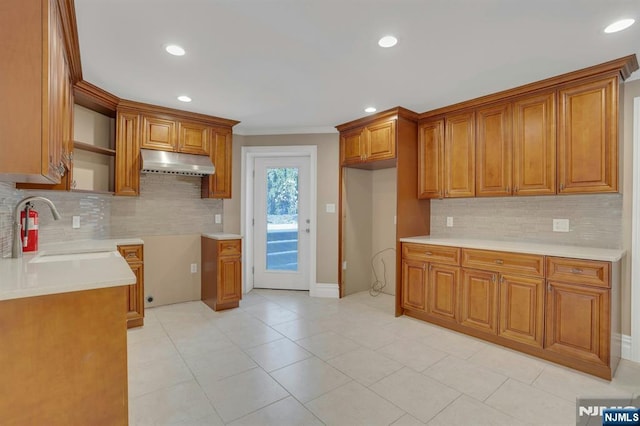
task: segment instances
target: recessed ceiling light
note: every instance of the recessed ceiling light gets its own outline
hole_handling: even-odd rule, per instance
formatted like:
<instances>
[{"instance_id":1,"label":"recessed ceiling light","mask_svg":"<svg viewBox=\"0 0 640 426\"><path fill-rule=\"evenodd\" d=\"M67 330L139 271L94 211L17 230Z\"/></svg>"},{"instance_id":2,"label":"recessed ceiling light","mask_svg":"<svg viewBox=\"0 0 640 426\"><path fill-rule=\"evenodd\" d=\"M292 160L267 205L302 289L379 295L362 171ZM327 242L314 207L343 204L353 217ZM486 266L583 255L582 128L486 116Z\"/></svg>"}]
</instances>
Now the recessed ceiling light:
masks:
<instances>
[{"instance_id":1,"label":"recessed ceiling light","mask_svg":"<svg viewBox=\"0 0 640 426\"><path fill-rule=\"evenodd\" d=\"M374 107L368 107L363 110L367 113L371 113L376 112L377 109Z\"/></svg>"},{"instance_id":2,"label":"recessed ceiling light","mask_svg":"<svg viewBox=\"0 0 640 426\"><path fill-rule=\"evenodd\" d=\"M192 100L189 96L183 95L180 96L179 95L177 99L183 102L191 102Z\"/></svg>"},{"instance_id":3,"label":"recessed ceiling light","mask_svg":"<svg viewBox=\"0 0 640 426\"><path fill-rule=\"evenodd\" d=\"M395 46L396 45L398 41L396 37L389 35L382 37L378 42L379 46L386 48Z\"/></svg>"},{"instance_id":4,"label":"recessed ceiling light","mask_svg":"<svg viewBox=\"0 0 640 426\"><path fill-rule=\"evenodd\" d=\"M604 29L605 34L606 33L613 33L621 31L629 27L634 24L635 20L633 19L622 19L611 24Z\"/></svg>"},{"instance_id":5,"label":"recessed ceiling light","mask_svg":"<svg viewBox=\"0 0 640 426\"><path fill-rule=\"evenodd\" d=\"M175 56L182 56L185 54L185 50L181 46L170 44L165 47L165 50L169 53Z\"/></svg>"}]
</instances>

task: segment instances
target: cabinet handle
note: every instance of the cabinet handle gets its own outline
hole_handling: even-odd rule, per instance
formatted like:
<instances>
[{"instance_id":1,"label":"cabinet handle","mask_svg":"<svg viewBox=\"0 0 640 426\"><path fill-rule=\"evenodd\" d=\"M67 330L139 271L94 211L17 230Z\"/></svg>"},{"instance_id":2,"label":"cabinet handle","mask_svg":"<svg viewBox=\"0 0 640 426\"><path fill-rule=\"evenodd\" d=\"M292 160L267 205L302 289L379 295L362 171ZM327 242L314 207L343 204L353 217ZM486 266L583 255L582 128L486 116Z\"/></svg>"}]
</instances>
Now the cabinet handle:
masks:
<instances>
[{"instance_id":1,"label":"cabinet handle","mask_svg":"<svg viewBox=\"0 0 640 426\"><path fill-rule=\"evenodd\" d=\"M424 253L425 255L429 256L433 255L433 253L429 251L428 251Z\"/></svg>"},{"instance_id":2,"label":"cabinet handle","mask_svg":"<svg viewBox=\"0 0 640 426\"><path fill-rule=\"evenodd\" d=\"M575 274L579 274L583 273L583 269L579 268L572 268L571 272Z\"/></svg>"},{"instance_id":3,"label":"cabinet handle","mask_svg":"<svg viewBox=\"0 0 640 426\"><path fill-rule=\"evenodd\" d=\"M492 283L494 283L495 285L496 281L496 275L492 275Z\"/></svg>"},{"instance_id":4,"label":"cabinet handle","mask_svg":"<svg viewBox=\"0 0 640 426\"><path fill-rule=\"evenodd\" d=\"M426 264L423 264L422 268L424 272L425 270L426 272Z\"/></svg>"},{"instance_id":5,"label":"cabinet handle","mask_svg":"<svg viewBox=\"0 0 640 426\"><path fill-rule=\"evenodd\" d=\"M433 270L432 269L432 264L429 264L429 271Z\"/></svg>"},{"instance_id":6,"label":"cabinet handle","mask_svg":"<svg viewBox=\"0 0 640 426\"><path fill-rule=\"evenodd\" d=\"M506 191L507 193L511 193L510 187L508 186L507 185Z\"/></svg>"},{"instance_id":7,"label":"cabinet handle","mask_svg":"<svg viewBox=\"0 0 640 426\"><path fill-rule=\"evenodd\" d=\"M552 287L548 282L547 286L547 290L548 292L552 292Z\"/></svg>"},{"instance_id":8,"label":"cabinet handle","mask_svg":"<svg viewBox=\"0 0 640 426\"><path fill-rule=\"evenodd\" d=\"M496 258L495 263L499 265L503 265L504 263L505 262L501 259L497 259Z\"/></svg>"},{"instance_id":9,"label":"cabinet handle","mask_svg":"<svg viewBox=\"0 0 640 426\"><path fill-rule=\"evenodd\" d=\"M562 182L560 185L560 189L561 191L564 190L564 185Z\"/></svg>"},{"instance_id":10,"label":"cabinet handle","mask_svg":"<svg viewBox=\"0 0 640 426\"><path fill-rule=\"evenodd\" d=\"M518 193L519 189L517 185L514 189L515 193Z\"/></svg>"},{"instance_id":11,"label":"cabinet handle","mask_svg":"<svg viewBox=\"0 0 640 426\"><path fill-rule=\"evenodd\" d=\"M127 254L127 258L135 257L136 255L137 254L131 252Z\"/></svg>"}]
</instances>

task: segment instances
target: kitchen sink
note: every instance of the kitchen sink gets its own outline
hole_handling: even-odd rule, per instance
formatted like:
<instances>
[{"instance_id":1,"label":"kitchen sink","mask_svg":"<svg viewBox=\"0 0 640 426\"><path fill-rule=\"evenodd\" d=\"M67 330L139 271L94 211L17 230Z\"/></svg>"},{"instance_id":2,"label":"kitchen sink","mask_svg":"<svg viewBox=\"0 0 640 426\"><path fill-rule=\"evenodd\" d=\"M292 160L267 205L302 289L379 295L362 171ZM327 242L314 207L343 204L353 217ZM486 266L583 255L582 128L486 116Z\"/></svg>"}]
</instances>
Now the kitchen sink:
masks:
<instances>
[{"instance_id":1,"label":"kitchen sink","mask_svg":"<svg viewBox=\"0 0 640 426\"><path fill-rule=\"evenodd\" d=\"M29 263L40 263L55 262L79 260L84 260L101 259L120 255L114 251L96 251L90 252L82 251L84 252L79 252L55 253L57 252L49 253L45 252L34 257Z\"/></svg>"}]
</instances>

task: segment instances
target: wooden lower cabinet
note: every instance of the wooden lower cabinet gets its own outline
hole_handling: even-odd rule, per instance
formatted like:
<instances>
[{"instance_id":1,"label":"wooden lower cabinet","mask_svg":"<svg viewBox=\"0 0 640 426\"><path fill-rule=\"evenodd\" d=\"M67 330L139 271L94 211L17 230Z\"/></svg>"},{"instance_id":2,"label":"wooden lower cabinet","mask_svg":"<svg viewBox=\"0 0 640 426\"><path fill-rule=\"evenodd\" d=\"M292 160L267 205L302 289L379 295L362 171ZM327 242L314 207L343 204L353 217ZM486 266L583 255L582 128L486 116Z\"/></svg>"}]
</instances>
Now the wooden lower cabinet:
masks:
<instances>
[{"instance_id":1,"label":"wooden lower cabinet","mask_svg":"<svg viewBox=\"0 0 640 426\"><path fill-rule=\"evenodd\" d=\"M544 279L511 275L502 275L499 284L499 325L498 334L503 337L542 348L543 342L544 312Z\"/></svg>"},{"instance_id":2,"label":"wooden lower cabinet","mask_svg":"<svg viewBox=\"0 0 640 426\"><path fill-rule=\"evenodd\" d=\"M402 307L408 309L416 309L425 312L426 300L427 270L427 263L413 260L403 260L402 265Z\"/></svg>"},{"instance_id":3,"label":"wooden lower cabinet","mask_svg":"<svg viewBox=\"0 0 640 426\"><path fill-rule=\"evenodd\" d=\"M497 334L497 278L498 274L494 272L475 270L465 268L462 272L462 278L460 302L460 323L465 326L484 332L492 334Z\"/></svg>"},{"instance_id":4,"label":"wooden lower cabinet","mask_svg":"<svg viewBox=\"0 0 640 426\"><path fill-rule=\"evenodd\" d=\"M553 352L596 364L609 365L610 357L609 345L610 341L610 290L606 289L552 281L548 281L546 319L545 349Z\"/></svg>"},{"instance_id":5,"label":"wooden lower cabinet","mask_svg":"<svg viewBox=\"0 0 640 426\"><path fill-rule=\"evenodd\" d=\"M620 282L620 261L611 262L462 248L413 243L402 243L402 268L400 292L397 297L405 314L610 380L618 364L621 355L619 286ZM431 263L430 258L444 259L443 264Z\"/></svg>"},{"instance_id":6,"label":"wooden lower cabinet","mask_svg":"<svg viewBox=\"0 0 640 426\"><path fill-rule=\"evenodd\" d=\"M6 425L128 425L127 334L123 309L126 296L126 286L112 287L0 301L0 327L2 331L2 349L0 353L0 423Z\"/></svg>"},{"instance_id":7,"label":"wooden lower cabinet","mask_svg":"<svg viewBox=\"0 0 640 426\"><path fill-rule=\"evenodd\" d=\"M202 257L201 280L201 300L215 311L238 307L242 296L241 249L241 239L225 240L218 240L203 236L201 240Z\"/></svg>"},{"instance_id":8,"label":"wooden lower cabinet","mask_svg":"<svg viewBox=\"0 0 640 426\"><path fill-rule=\"evenodd\" d=\"M437 317L442 320L455 322L458 317L458 291L460 276L460 267L432 264L429 267L428 281L427 312L429 316Z\"/></svg>"},{"instance_id":9,"label":"wooden lower cabinet","mask_svg":"<svg viewBox=\"0 0 640 426\"><path fill-rule=\"evenodd\" d=\"M136 284L128 285L127 296L127 328L139 327L144 325L144 270L143 245L119 245L118 249L120 253L127 262L132 271L136 277Z\"/></svg>"}]
</instances>

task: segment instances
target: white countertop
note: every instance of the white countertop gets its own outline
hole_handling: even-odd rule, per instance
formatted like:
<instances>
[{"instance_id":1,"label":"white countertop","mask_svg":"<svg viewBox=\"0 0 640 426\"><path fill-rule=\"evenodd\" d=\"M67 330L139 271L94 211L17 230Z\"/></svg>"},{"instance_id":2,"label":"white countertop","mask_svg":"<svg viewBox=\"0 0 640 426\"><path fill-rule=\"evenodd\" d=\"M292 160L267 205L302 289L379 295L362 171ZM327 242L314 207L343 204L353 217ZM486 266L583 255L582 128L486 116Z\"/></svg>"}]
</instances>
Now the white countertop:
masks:
<instances>
[{"instance_id":1,"label":"white countertop","mask_svg":"<svg viewBox=\"0 0 640 426\"><path fill-rule=\"evenodd\" d=\"M401 242L450 246L465 248L481 249L552 256L615 262L620 261L625 254L624 250L563 245L559 245L543 243L536 243L492 240L480 240L456 238L433 238L429 236L400 238Z\"/></svg>"},{"instance_id":2,"label":"white countertop","mask_svg":"<svg viewBox=\"0 0 640 426\"><path fill-rule=\"evenodd\" d=\"M228 233L210 233L204 234L203 232L202 236L208 238L218 240L227 240L240 239L244 238L241 235Z\"/></svg>"},{"instance_id":3,"label":"white countertop","mask_svg":"<svg viewBox=\"0 0 640 426\"><path fill-rule=\"evenodd\" d=\"M110 287L133 284L136 279L128 264L117 251L117 245L140 244L144 243L139 239L112 239L108 240L84 240L42 245L37 253L27 253L20 259L0 259L0 300L6 300ZM64 255L70 253L91 253L86 255L71 256L67 259Z\"/></svg>"}]
</instances>

